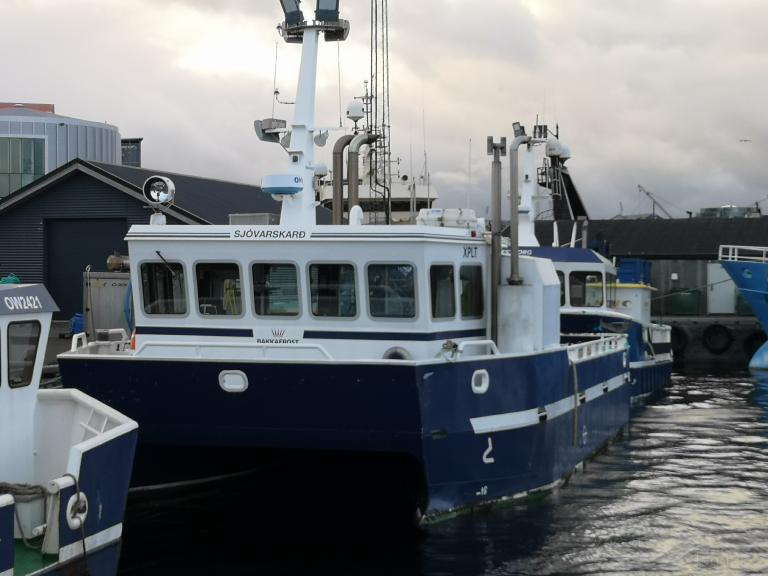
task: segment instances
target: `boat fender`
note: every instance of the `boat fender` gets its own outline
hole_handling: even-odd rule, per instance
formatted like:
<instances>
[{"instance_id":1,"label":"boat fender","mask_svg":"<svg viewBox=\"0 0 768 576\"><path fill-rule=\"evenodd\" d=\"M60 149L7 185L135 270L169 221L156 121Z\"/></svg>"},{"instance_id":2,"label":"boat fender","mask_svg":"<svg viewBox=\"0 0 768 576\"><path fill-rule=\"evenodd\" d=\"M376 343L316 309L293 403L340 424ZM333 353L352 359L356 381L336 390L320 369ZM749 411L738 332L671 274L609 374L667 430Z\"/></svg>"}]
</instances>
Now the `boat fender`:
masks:
<instances>
[{"instance_id":1,"label":"boat fender","mask_svg":"<svg viewBox=\"0 0 768 576\"><path fill-rule=\"evenodd\" d=\"M70 497L67 506L67 512L66 516L68 525L71 530L79 530L84 526L88 513L88 499L84 492L77 492Z\"/></svg>"},{"instance_id":2,"label":"boat fender","mask_svg":"<svg viewBox=\"0 0 768 576\"><path fill-rule=\"evenodd\" d=\"M477 370L473 373L471 382L472 392L476 394L486 394L489 388L490 380L488 372L484 369L479 369L481 370Z\"/></svg>"},{"instance_id":3,"label":"boat fender","mask_svg":"<svg viewBox=\"0 0 768 576\"><path fill-rule=\"evenodd\" d=\"M744 351L747 357L752 358L766 340L766 336L764 332L760 330L755 330L746 338L743 345Z\"/></svg>"},{"instance_id":4,"label":"boat fender","mask_svg":"<svg viewBox=\"0 0 768 576\"><path fill-rule=\"evenodd\" d=\"M702 335L703 346L710 352L714 354L721 354L730 348L733 341L733 335L730 329L723 325L719 324L712 324L705 329Z\"/></svg>"},{"instance_id":5,"label":"boat fender","mask_svg":"<svg viewBox=\"0 0 768 576\"><path fill-rule=\"evenodd\" d=\"M672 326L671 331L671 346L672 350L675 355L682 354L688 346L689 338L685 329L679 326Z\"/></svg>"},{"instance_id":6,"label":"boat fender","mask_svg":"<svg viewBox=\"0 0 768 576\"><path fill-rule=\"evenodd\" d=\"M392 360L411 360L412 358L411 354L405 349L399 346L395 346L387 350L383 355L383 359Z\"/></svg>"},{"instance_id":7,"label":"boat fender","mask_svg":"<svg viewBox=\"0 0 768 576\"><path fill-rule=\"evenodd\" d=\"M136 349L136 332L135 327L132 331L130 339L130 349L135 351Z\"/></svg>"}]
</instances>

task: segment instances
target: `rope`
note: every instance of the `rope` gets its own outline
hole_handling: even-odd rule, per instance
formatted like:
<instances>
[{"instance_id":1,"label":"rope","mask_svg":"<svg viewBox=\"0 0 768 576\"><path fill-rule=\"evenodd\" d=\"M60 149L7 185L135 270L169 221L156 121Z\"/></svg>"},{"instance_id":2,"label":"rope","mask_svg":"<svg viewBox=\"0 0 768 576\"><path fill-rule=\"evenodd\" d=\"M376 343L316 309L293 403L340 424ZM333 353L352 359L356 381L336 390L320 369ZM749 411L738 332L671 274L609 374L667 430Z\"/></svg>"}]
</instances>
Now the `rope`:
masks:
<instances>
[{"instance_id":1,"label":"rope","mask_svg":"<svg viewBox=\"0 0 768 576\"><path fill-rule=\"evenodd\" d=\"M579 408L578 385L578 375L576 362L571 362L572 372L573 370L574 388L574 409L573 432L573 446L578 447L578 432Z\"/></svg>"},{"instance_id":2,"label":"rope","mask_svg":"<svg viewBox=\"0 0 768 576\"><path fill-rule=\"evenodd\" d=\"M43 502L44 510L47 510L47 492L44 486L27 484L0 483L0 494L8 494L13 496L16 501L21 502L31 502L42 498ZM14 515L16 523L24 545L29 549L38 551L42 551L42 545L36 546L31 543L24 531L19 512L19 507L14 505Z\"/></svg>"},{"instance_id":3,"label":"rope","mask_svg":"<svg viewBox=\"0 0 768 576\"><path fill-rule=\"evenodd\" d=\"M88 568L87 559L85 528L85 522L84 519L80 526L81 534L81 538L83 550L83 576L90 576L90 572ZM62 476L71 478L75 485L77 501L79 505L81 494L77 477L70 473L67 473ZM77 511L76 506L73 510L73 518Z\"/></svg>"}]
</instances>

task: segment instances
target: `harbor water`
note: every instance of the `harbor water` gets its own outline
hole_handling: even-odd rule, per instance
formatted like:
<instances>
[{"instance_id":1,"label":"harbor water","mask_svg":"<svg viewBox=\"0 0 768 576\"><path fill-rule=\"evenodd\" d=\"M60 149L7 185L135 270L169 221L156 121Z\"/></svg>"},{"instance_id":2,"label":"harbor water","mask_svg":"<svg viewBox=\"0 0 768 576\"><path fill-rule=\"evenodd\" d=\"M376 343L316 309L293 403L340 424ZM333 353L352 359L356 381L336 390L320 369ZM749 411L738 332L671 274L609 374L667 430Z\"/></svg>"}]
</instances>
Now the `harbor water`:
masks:
<instances>
[{"instance_id":1,"label":"harbor water","mask_svg":"<svg viewBox=\"0 0 768 576\"><path fill-rule=\"evenodd\" d=\"M591 461L561 489L539 499L494 506L415 530L379 522L374 493L368 502L359 498L326 502L318 492L286 493L275 487L255 498L248 492L255 479L247 477L188 493L130 499L126 521L120 573L124 575L210 574L458 575L583 574L768 574L768 382L746 375L739 377L704 376L674 378L668 396L636 413L629 431Z\"/></svg>"}]
</instances>

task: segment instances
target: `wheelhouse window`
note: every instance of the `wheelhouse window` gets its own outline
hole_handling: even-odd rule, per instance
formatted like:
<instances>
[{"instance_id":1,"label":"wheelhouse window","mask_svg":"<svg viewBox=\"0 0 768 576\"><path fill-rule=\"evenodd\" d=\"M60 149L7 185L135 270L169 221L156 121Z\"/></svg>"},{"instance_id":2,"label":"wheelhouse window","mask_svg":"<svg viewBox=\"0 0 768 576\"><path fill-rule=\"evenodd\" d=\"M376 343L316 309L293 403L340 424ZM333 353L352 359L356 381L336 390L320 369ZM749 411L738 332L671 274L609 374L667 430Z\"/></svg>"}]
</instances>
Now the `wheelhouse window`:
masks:
<instances>
[{"instance_id":1,"label":"wheelhouse window","mask_svg":"<svg viewBox=\"0 0 768 576\"><path fill-rule=\"evenodd\" d=\"M368 282L369 310L372 317L381 318L415 318L415 294L414 267L409 264L370 264L367 269Z\"/></svg>"},{"instance_id":2,"label":"wheelhouse window","mask_svg":"<svg viewBox=\"0 0 768 576\"><path fill-rule=\"evenodd\" d=\"M357 316L355 276L355 271L353 266L349 264L313 264L309 266L311 306L312 315L319 317L353 317Z\"/></svg>"},{"instance_id":3,"label":"wheelhouse window","mask_svg":"<svg viewBox=\"0 0 768 576\"><path fill-rule=\"evenodd\" d=\"M240 316L242 312L241 283L239 266L234 263L199 263L195 267L197 290L198 310L201 315L208 316Z\"/></svg>"},{"instance_id":4,"label":"wheelhouse window","mask_svg":"<svg viewBox=\"0 0 768 576\"><path fill-rule=\"evenodd\" d=\"M174 262L149 262L141 264L142 295L144 312L149 315L183 315L187 313L187 305L184 270L182 264Z\"/></svg>"},{"instance_id":5,"label":"wheelhouse window","mask_svg":"<svg viewBox=\"0 0 768 576\"><path fill-rule=\"evenodd\" d=\"M461 303L461 312L462 318L481 318L483 315L483 293L482 270L481 266L474 265L472 266L461 266L460 271Z\"/></svg>"},{"instance_id":6,"label":"wheelhouse window","mask_svg":"<svg viewBox=\"0 0 768 576\"><path fill-rule=\"evenodd\" d=\"M11 388L19 388L27 386L31 383L34 369L41 331L41 324L35 320L25 322L16 322L9 324L7 340L8 344L8 383Z\"/></svg>"},{"instance_id":7,"label":"wheelhouse window","mask_svg":"<svg viewBox=\"0 0 768 576\"><path fill-rule=\"evenodd\" d=\"M570 302L571 306L598 307L603 305L603 276L601 272L583 271L577 271L569 273L569 282Z\"/></svg>"},{"instance_id":8,"label":"wheelhouse window","mask_svg":"<svg viewBox=\"0 0 768 576\"><path fill-rule=\"evenodd\" d=\"M433 265L430 269L430 282L432 318L454 318L456 313L454 279L454 267L451 265Z\"/></svg>"},{"instance_id":9,"label":"wheelhouse window","mask_svg":"<svg viewBox=\"0 0 768 576\"><path fill-rule=\"evenodd\" d=\"M252 266L252 272L255 314L262 316L299 316L299 302L298 275L296 265L288 263L257 263Z\"/></svg>"},{"instance_id":10,"label":"wheelhouse window","mask_svg":"<svg viewBox=\"0 0 768 576\"><path fill-rule=\"evenodd\" d=\"M564 273L561 271L556 271L557 276L560 283L560 305L563 306L565 305L565 282Z\"/></svg>"}]
</instances>

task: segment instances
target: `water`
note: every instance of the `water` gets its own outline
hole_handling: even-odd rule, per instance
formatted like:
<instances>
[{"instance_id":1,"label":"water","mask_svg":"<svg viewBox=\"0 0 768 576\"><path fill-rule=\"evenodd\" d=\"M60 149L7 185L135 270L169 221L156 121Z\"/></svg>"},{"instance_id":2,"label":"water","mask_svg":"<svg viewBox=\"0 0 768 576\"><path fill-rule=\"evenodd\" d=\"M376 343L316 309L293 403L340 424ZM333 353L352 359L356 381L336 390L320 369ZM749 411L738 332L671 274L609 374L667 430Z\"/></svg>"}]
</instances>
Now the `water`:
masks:
<instances>
[{"instance_id":1,"label":"water","mask_svg":"<svg viewBox=\"0 0 768 576\"><path fill-rule=\"evenodd\" d=\"M306 502L290 515L261 514L262 506L249 498L243 485L211 488L206 494L132 503L129 507L120 574L256 574L413 575L629 574L768 574L768 383L745 377L675 378L667 398L644 410L634 419L629 434L587 464L585 472L576 474L565 488L537 501L471 513L418 531L379 525L363 503L345 503L320 511L316 505L320 495L305 495ZM317 511L314 515L302 514L301 509Z\"/></svg>"}]
</instances>

